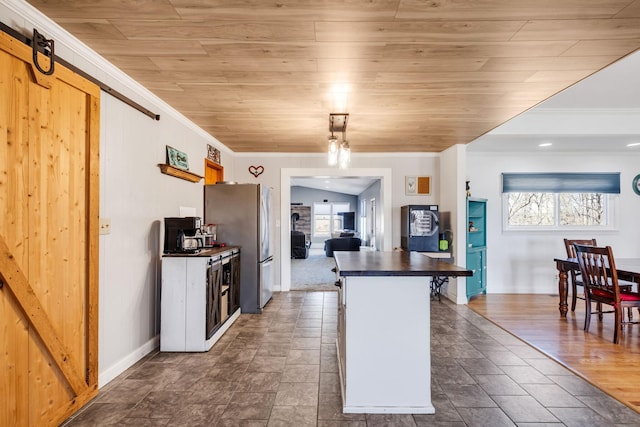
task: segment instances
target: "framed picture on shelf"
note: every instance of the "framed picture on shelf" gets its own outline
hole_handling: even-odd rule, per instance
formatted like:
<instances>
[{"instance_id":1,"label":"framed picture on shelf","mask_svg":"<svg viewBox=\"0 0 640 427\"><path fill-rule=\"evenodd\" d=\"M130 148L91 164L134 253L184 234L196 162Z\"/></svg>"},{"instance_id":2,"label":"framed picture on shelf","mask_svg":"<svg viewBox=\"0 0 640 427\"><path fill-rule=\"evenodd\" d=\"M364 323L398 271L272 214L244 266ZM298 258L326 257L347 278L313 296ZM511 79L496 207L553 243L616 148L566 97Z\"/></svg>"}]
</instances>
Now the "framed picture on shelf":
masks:
<instances>
[{"instance_id":1,"label":"framed picture on shelf","mask_svg":"<svg viewBox=\"0 0 640 427\"><path fill-rule=\"evenodd\" d=\"M166 148L167 164L174 167L185 170L189 170L188 162L188 158L186 153L180 151L172 147L167 145Z\"/></svg>"},{"instance_id":2,"label":"framed picture on shelf","mask_svg":"<svg viewBox=\"0 0 640 427\"><path fill-rule=\"evenodd\" d=\"M431 192L431 176L405 176L405 195L429 195Z\"/></svg>"},{"instance_id":3,"label":"framed picture on shelf","mask_svg":"<svg viewBox=\"0 0 640 427\"><path fill-rule=\"evenodd\" d=\"M212 161L217 163L220 164L220 150L216 149L216 148L209 144L207 144L207 158Z\"/></svg>"}]
</instances>

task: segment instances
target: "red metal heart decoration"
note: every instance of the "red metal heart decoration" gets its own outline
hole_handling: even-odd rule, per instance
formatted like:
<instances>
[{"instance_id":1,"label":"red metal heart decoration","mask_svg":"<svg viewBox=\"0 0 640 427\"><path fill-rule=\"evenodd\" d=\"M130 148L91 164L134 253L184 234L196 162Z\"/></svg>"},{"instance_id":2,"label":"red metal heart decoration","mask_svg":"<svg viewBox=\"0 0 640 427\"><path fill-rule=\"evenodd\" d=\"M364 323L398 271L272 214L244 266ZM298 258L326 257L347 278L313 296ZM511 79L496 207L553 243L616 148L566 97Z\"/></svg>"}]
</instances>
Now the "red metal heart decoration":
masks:
<instances>
[{"instance_id":1,"label":"red metal heart decoration","mask_svg":"<svg viewBox=\"0 0 640 427\"><path fill-rule=\"evenodd\" d=\"M248 169L251 174L256 178L264 172L264 167L260 165L261 166L253 166L253 165L248 168Z\"/></svg>"}]
</instances>

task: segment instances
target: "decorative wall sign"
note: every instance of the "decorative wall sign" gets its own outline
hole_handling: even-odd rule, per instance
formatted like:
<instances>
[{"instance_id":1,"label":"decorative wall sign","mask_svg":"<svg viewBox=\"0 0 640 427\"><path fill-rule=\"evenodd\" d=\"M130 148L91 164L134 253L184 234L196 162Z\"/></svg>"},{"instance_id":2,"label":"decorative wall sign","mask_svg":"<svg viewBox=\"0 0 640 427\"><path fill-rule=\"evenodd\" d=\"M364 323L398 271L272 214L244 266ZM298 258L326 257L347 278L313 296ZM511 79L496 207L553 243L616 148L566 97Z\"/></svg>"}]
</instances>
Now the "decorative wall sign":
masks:
<instances>
[{"instance_id":1,"label":"decorative wall sign","mask_svg":"<svg viewBox=\"0 0 640 427\"><path fill-rule=\"evenodd\" d=\"M261 166L255 166L251 165L253 166L249 166L248 170L256 178L264 172L264 167L260 165Z\"/></svg>"},{"instance_id":2,"label":"decorative wall sign","mask_svg":"<svg viewBox=\"0 0 640 427\"><path fill-rule=\"evenodd\" d=\"M405 195L429 195L431 192L431 180L430 176L405 176Z\"/></svg>"},{"instance_id":3,"label":"decorative wall sign","mask_svg":"<svg viewBox=\"0 0 640 427\"><path fill-rule=\"evenodd\" d=\"M188 159L186 153L180 151L174 148L167 145L166 148L167 164L174 167L185 170L189 169L188 163Z\"/></svg>"},{"instance_id":4,"label":"decorative wall sign","mask_svg":"<svg viewBox=\"0 0 640 427\"><path fill-rule=\"evenodd\" d=\"M207 143L207 158L212 161L217 163L220 164L220 151L211 145Z\"/></svg>"}]
</instances>

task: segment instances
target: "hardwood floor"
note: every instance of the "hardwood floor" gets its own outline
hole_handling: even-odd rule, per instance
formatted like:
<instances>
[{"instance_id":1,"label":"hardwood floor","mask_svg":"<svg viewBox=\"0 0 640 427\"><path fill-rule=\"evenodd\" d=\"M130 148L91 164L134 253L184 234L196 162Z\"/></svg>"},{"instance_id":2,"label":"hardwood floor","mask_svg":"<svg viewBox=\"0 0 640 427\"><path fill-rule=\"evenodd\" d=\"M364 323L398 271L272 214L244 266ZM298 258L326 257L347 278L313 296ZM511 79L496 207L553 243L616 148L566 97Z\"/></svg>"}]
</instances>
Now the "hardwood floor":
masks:
<instances>
[{"instance_id":1,"label":"hardwood floor","mask_svg":"<svg viewBox=\"0 0 640 427\"><path fill-rule=\"evenodd\" d=\"M602 323L596 317L592 318L590 332L584 332L584 302L579 300L575 312L569 312L566 319L560 317L558 306L558 297L553 295L492 294L475 297L468 305L471 309L540 350L605 392L640 413L640 325L625 325L620 345L613 344L613 314L605 314ZM633 312L636 317L640 314Z\"/></svg>"}]
</instances>

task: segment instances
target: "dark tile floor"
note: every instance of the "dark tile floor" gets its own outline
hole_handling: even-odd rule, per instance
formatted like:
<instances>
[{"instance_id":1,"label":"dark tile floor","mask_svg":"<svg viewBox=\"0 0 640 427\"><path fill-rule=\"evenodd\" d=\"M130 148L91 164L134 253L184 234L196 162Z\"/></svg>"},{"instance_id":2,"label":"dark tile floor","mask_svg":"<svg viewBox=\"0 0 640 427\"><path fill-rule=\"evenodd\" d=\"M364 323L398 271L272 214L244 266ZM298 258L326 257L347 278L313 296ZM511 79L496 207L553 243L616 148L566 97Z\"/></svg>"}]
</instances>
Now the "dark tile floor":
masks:
<instances>
[{"instance_id":1,"label":"dark tile floor","mask_svg":"<svg viewBox=\"0 0 640 427\"><path fill-rule=\"evenodd\" d=\"M242 315L208 353L152 353L104 387L96 399L63 425L67 427L124 425L147 426L513 426L640 426L640 415L609 397L542 354L484 319L465 306L458 306L446 301L432 303L432 400L437 412L432 415L408 415L342 414L335 346L337 311L336 292L291 292L275 294L261 315Z\"/></svg>"}]
</instances>

